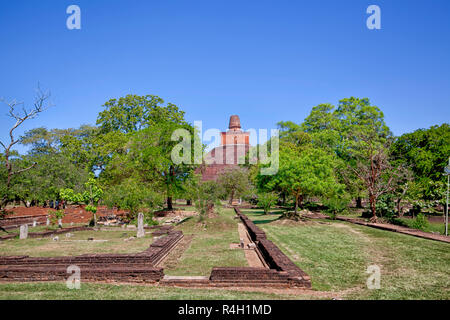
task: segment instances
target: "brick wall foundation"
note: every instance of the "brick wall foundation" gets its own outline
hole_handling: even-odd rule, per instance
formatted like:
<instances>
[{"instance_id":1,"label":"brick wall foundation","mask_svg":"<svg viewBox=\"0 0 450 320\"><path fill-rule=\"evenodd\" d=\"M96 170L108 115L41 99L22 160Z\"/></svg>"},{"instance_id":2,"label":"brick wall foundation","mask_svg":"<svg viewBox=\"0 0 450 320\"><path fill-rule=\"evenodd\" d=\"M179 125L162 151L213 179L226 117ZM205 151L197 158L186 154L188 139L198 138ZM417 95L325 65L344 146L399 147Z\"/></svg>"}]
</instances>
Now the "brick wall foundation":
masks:
<instances>
[{"instance_id":1,"label":"brick wall foundation","mask_svg":"<svg viewBox=\"0 0 450 320\"><path fill-rule=\"evenodd\" d=\"M81 280L98 281L141 282L156 282L161 280L164 275L162 268L157 267L157 264L164 258L183 236L182 231L172 231L166 236L157 240L146 250L137 254L90 254L77 256L49 257L7 256L0 257L0 281L47 281L64 280L68 278L67 269L70 265L75 265L79 267L81 271Z\"/></svg>"},{"instance_id":2,"label":"brick wall foundation","mask_svg":"<svg viewBox=\"0 0 450 320\"><path fill-rule=\"evenodd\" d=\"M311 284L310 277L285 255L274 243L267 239L265 232L255 225L248 217L241 213L239 209L235 207L234 210L246 227L251 238L256 243L257 247L267 264L270 268L269 272L265 273L261 271L254 270L255 275L259 275L259 279L279 279L279 281L287 281L291 286L311 288ZM239 270L218 270L219 274L223 274L226 278L232 276L238 278ZM249 271L241 270L241 273L245 274ZM226 276L225 275L226 272L230 272ZM245 275L241 275L244 277L249 277Z\"/></svg>"}]
</instances>

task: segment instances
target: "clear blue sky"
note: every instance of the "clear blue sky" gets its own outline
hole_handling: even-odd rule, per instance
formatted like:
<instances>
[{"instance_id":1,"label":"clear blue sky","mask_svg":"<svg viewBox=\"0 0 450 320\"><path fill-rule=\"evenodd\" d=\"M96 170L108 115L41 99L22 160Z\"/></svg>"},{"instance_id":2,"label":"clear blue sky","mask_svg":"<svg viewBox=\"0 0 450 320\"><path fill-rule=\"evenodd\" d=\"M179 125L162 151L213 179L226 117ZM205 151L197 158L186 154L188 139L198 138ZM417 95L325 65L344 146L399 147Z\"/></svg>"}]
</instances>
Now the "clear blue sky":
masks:
<instances>
[{"instance_id":1,"label":"clear blue sky","mask_svg":"<svg viewBox=\"0 0 450 320\"><path fill-rule=\"evenodd\" d=\"M44 0L0 2L0 97L20 99L31 105L35 84L51 90L53 107L22 128L27 129L39 126L65 128L88 123L93 125L104 101L131 93L142 95L155 94L183 108L189 121L202 120L205 128L226 129L230 114L239 114L244 128L275 128L277 122L283 120L302 121L314 105L321 103L337 103L339 99L350 96L367 97L385 113L386 122L396 135L450 121L450 0L411 1L348 0L342 1L306 1L220 0L194 1ZM82 30L66 29L66 8L73 3L81 7ZM381 30L367 30L366 25L366 9L371 3L381 7ZM11 121L6 116L6 106L0 108L0 139L5 140Z\"/></svg>"}]
</instances>

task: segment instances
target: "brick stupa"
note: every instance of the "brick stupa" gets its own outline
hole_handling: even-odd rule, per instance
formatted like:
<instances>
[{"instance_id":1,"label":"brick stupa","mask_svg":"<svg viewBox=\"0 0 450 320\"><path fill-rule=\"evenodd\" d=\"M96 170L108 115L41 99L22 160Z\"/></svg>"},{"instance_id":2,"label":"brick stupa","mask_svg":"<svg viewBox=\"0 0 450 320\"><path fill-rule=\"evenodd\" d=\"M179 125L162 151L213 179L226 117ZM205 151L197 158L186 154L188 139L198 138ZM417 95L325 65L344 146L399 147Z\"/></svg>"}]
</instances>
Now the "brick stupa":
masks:
<instances>
[{"instance_id":1,"label":"brick stupa","mask_svg":"<svg viewBox=\"0 0 450 320\"><path fill-rule=\"evenodd\" d=\"M205 155L204 159L204 163L201 168L196 172L202 174L202 180L205 181L216 180L221 171L226 168L232 167L236 167L241 163L243 164L244 158L250 147L249 140L250 133L241 130L240 119L238 115L231 115L229 125L229 130L225 132L221 132L221 145L215 148Z\"/></svg>"}]
</instances>

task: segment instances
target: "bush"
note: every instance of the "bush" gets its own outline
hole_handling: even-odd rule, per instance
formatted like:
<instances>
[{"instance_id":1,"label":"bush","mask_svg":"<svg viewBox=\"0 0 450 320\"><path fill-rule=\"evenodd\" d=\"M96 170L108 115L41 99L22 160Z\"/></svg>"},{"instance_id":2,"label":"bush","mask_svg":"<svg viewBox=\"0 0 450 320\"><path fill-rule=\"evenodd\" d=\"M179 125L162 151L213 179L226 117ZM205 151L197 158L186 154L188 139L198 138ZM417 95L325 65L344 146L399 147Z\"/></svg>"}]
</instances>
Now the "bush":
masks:
<instances>
[{"instance_id":1,"label":"bush","mask_svg":"<svg viewBox=\"0 0 450 320\"><path fill-rule=\"evenodd\" d=\"M258 195L258 207L259 205L262 209L263 208L265 214L268 214L270 210L275 204L278 198L278 196L274 193L261 193L259 194Z\"/></svg>"},{"instance_id":2,"label":"bush","mask_svg":"<svg viewBox=\"0 0 450 320\"><path fill-rule=\"evenodd\" d=\"M429 225L429 223L425 215L422 212L417 215L412 224L412 227L423 231L427 229Z\"/></svg>"},{"instance_id":3,"label":"bush","mask_svg":"<svg viewBox=\"0 0 450 320\"><path fill-rule=\"evenodd\" d=\"M52 211L50 214L50 221L52 225L56 225L57 224L59 219L62 219L65 215L64 210L58 210L56 211Z\"/></svg>"},{"instance_id":4,"label":"bush","mask_svg":"<svg viewBox=\"0 0 450 320\"><path fill-rule=\"evenodd\" d=\"M394 196L391 194L384 194L379 197L376 204L376 212L377 216L384 217L389 221L392 222L395 216L395 207Z\"/></svg>"},{"instance_id":5,"label":"bush","mask_svg":"<svg viewBox=\"0 0 450 320\"><path fill-rule=\"evenodd\" d=\"M325 212L329 214L332 219L336 219L336 215L341 214L347 211L349 201L347 197L343 197L335 196L330 198L323 201L327 208Z\"/></svg>"}]
</instances>

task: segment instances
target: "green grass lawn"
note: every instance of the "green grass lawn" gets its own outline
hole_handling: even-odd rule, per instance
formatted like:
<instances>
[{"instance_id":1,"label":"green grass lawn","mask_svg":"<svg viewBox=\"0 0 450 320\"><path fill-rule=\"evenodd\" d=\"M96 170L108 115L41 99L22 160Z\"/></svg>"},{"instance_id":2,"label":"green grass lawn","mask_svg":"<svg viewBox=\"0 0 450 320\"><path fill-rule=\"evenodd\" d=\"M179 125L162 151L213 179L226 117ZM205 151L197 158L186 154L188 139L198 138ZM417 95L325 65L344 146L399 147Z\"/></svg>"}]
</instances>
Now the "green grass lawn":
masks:
<instances>
[{"instance_id":1,"label":"green grass lawn","mask_svg":"<svg viewBox=\"0 0 450 320\"><path fill-rule=\"evenodd\" d=\"M131 300L135 299L154 300L226 300L242 300L295 299L295 296L279 293L252 292L251 289L247 292L228 289L197 289L177 288L148 285L118 284L82 283L80 290L72 289L68 289L64 283L44 283L0 283L0 300L20 300L24 299L33 300L39 299L44 300L72 300L76 299L97 300ZM309 295L302 295L301 299L312 299L313 297Z\"/></svg>"},{"instance_id":2,"label":"green grass lawn","mask_svg":"<svg viewBox=\"0 0 450 320\"><path fill-rule=\"evenodd\" d=\"M433 222L429 222L422 231L431 232L438 232L441 234L445 234L445 223ZM414 219L408 218L396 218L396 219L399 223L400 224L407 227L414 228Z\"/></svg>"},{"instance_id":3,"label":"green grass lawn","mask_svg":"<svg viewBox=\"0 0 450 320\"><path fill-rule=\"evenodd\" d=\"M243 250L230 249L230 243L239 243L239 237L237 225L238 220L233 218L235 215L233 209L220 209L220 214L216 217L207 220L206 228L199 222L197 217L193 217L176 227L184 232L185 237L192 237L192 240L187 248L180 257L176 266L170 267L165 269L165 274L172 275L209 276L213 267L242 266L248 266Z\"/></svg>"},{"instance_id":4,"label":"green grass lawn","mask_svg":"<svg viewBox=\"0 0 450 320\"><path fill-rule=\"evenodd\" d=\"M243 210L256 224L264 230L272 241L301 268L311 276L313 288L317 290L342 292L346 298L357 299L450 299L450 248L449 244L371 228L338 221L322 220L312 220L305 223L283 223L282 220L276 221L279 215L265 215L259 210ZM368 266L374 264L381 267L381 290L369 290L366 286L366 280L369 275L365 273Z\"/></svg>"}]
</instances>

